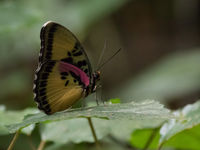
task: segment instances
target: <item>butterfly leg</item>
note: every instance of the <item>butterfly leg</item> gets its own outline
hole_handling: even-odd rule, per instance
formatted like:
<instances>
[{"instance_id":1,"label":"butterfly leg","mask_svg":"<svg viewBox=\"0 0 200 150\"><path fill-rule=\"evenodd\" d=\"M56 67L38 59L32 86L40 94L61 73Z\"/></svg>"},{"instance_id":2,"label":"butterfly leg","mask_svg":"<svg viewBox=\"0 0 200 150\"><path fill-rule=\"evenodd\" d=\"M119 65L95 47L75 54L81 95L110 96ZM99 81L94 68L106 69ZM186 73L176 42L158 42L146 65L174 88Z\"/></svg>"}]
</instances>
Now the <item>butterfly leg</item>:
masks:
<instances>
[{"instance_id":1,"label":"butterfly leg","mask_svg":"<svg viewBox=\"0 0 200 150\"><path fill-rule=\"evenodd\" d=\"M97 88L96 95L96 101L98 102L97 106L98 104L99 106L99 102L102 102L104 105L105 101L103 100L102 93L102 88L100 87L103 87L99 84L98 86L97 84L96 90Z\"/></svg>"},{"instance_id":2,"label":"butterfly leg","mask_svg":"<svg viewBox=\"0 0 200 150\"><path fill-rule=\"evenodd\" d=\"M100 92L100 98L104 106L105 103L104 98L102 96L102 85L100 83L100 86L99 84L97 88L101 90L99 90Z\"/></svg>"},{"instance_id":3,"label":"butterfly leg","mask_svg":"<svg viewBox=\"0 0 200 150\"><path fill-rule=\"evenodd\" d=\"M84 100L81 100L81 109L85 109L84 108L86 105Z\"/></svg>"},{"instance_id":4,"label":"butterfly leg","mask_svg":"<svg viewBox=\"0 0 200 150\"><path fill-rule=\"evenodd\" d=\"M98 106L99 104L98 99L97 92L95 94L95 99Z\"/></svg>"},{"instance_id":5,"label":"butterfly leg","mask_svg":"<svg viewBox=\"0 0 200 150\"><path fill-rule=\"evenodd\" d=\"M86 103L84 99L82 100L81 101L81 108L84 109L82 108L86 107ZM85 94L87 90L86 88L84 89L82 94L85 96L82 97L86 97L87 95L86 96Z\"/></svg>"}]
</instances>

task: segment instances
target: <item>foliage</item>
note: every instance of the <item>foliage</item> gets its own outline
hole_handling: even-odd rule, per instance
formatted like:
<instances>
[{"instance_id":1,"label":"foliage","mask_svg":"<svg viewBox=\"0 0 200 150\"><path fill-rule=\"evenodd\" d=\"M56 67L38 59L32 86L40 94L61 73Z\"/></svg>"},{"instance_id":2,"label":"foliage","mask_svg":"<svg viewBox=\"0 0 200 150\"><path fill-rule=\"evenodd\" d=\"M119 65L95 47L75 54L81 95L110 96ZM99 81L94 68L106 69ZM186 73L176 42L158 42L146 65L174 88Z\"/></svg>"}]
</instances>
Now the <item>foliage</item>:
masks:
<instances>
[{"instance_id":1,"label":"foliage","mask_svg":"<svg viewBox=\"0 0 200 150\"><path fill-rule=\"evenodd\" d=\"M54 114L49 116L42 113L35 113L36 109L27 109L24 111L20 111L16 112L4 110L0 113L2 130L1 130L0 134L8 134L13 133L24 128L29 131L28 132L29 135L34 128L29 126L37 123L42 123L40 129L41 139L44 141L52 141L60 144L64 144L72 142L76 143L85 142L94 142L87 120L88 117L92 117L93 123L99 140L109 135L113 135L119 139L128 140L131 133L134 129L143 128L149 128L156 127L160 126L163 122L174 117L170 112L159 103L154 101L149 100L140 103L130 102L132 103L116 104L105 104L101 106L90 107L84 108L79 108L68 110ZM123 130L122 134L117 131ZM12 120L14 116L15 120ZM26 134L27 132L22 132Z\"/></svg>"},{"instance_id":2,"label":"foliage","mask_svg":"<svg viewBox=\"0 0 200 150\"><path fill-rule=\"evenodd\" d=\"M186 149L199 149L200 145L199 143L199 139L197 138L200 134L199 130L200 126L200 101L199 101L194 104L190 104L186 106L181 110L175 111L174 114L176 116L180 118L181 119L175 120L177 119L172 119L163 125L160 131L161 138L160 139L159 144L161 145L165 144L163 145L172 146L181 149L185 148ZM187 141L187 143L182 142L184 141Z\"/></svg>"},{"instance_id":3,"label":"foliage","mask_svg":"<svg viewBox=\"0 0 200 150\"><path fill-rule=\"evenodd\" d=\"M30 108L20 110L7 109L4 105L0 105L0 149L6 149L12 139L12 136L18 131L21 133L19 138L16 142L16 149L23 149L25 145L30 145L29 149L34 149L40 144L40 140L47 143L44 149L49 150L78 149L86 150L91 149L99 149L96 145L88 122L88 118L92 119L93 124L101 150L102 149L114 150L127 149L166 149L170 150L178 149L199 150L200 122L200 101L187 105L183 108L175 111L167 109L163 105L156 101L143 99L155 99L167 104L167 101L177 97L183 97L188 94L199 92L200 86L199 78L200 74L199 66L200 54L199 48L176 52L173 52L142 72L137 76L132 78L124 84L116 87L119 91L114 90L112 95L125 99L114 98L104 105L72 109L61 112L48 116L34 108ZM9 97L11 105L19 105L23 101L17 101L23 98L29 107L33 104L32 95L33 62L34 64L38 58L39 42L39 32L42 25L49 20L55 21L66 26L82 40L86 37L89 30L92 25L101 21L101 19L111 14L128 2L128 0L79 0L75 1L69 0L61 0L57 1L49 0L36 0L32 1L22 0L16 1L0 1L0 81L1 85L0 96L1 103L6 103L9 101L4 97ZM16 94L21 92L22 96ZM121 27L123 21L120 20Z\"/></svg>"},{"instance_id":4,"label":"foliage","mask_svg":"<svg viewBox=\"0 0 200 150\"><path fill-rule=\"evenodd\" d=\"M29 132L21 132L30 135L35 126L29 126L40 122L40 134L43 141L56 143L54 144L61 146L72 143L94 142L88 123L87 118L91 117L97 134L98 140L104 141L111 135L119 140L128 142L130 139L132 146L140 148L148 147L154 149L159 147L171 147L192 149L197 150L199 146L198 138L194 138L199 135L200 101L198 101L194 104L185 106L183 109L173 112L173 115L162 105L157 102L148 100L140 103L131 102L133 103L115 104L108 104L100 106L82 108L78 108L61 112L48 116L43 113L39 113L34 109L27 109L23 111L9 111L2 108L0 113L1 127L0 134L8 134L13 133L20 129L25 129ZM185 140L190 141L190 144L182 142Z\"/></svg>"},{"instance_id":5,"label":"foliage","mask_svg":"<svg viewBox=\"0 0 200 150\"><path fill-rule=\"evenodd\" d=\"M171 147L179 149L183 149L198 150L200 145L199 144L199 140L198 138L200 134L199 129L200 125L199 121L200 115L200 101L195 102L197 103L186 105L183 109L175 111L173 113L176 117L176 119L171 119L165 123L161 126L160 130L156 129L148 129L136 130L132 133L131 138L131 144L134 146L141 148L145 147L146 144L150 137L153 139L150 143L149 147L153 149L164 147L169 148Z\"/></svg>"},{"instance_id":6,"label":"foliage","mask_svg":"<svg viewBox=\"0 0 200 150\"><path fill-rule=\"evenodd\" d=\"M101 106L90 107L84 108L66 110L66 111L53 114L48 116L43 113L38 113L34 114L34 108L32 111L33 114L29 114L24 116L21 115L23 114L27 114L27 111L25 111L17 113L13 113L9 111L8 112L7 114L13 114L16 116L7 115L6 117L5 113L7 112L2 113L2 121L2 126L8 129L4 132L9 131L9 133L13 133L22 128L34 123L49 121L60 120L76 118L82 118L93 117L100 118L108 120L109 119L132 120L136 123L133 124L140 126L144 126L147 125L143 122L147 122L151 120L155 120L150 124L159 124L163 121L170 118L171 116L168 110L164 108L163 107L162 105L157 102L151 101L147 101L142 103L137 103L131 102L133 103L117 104L109 104ZM15 120L12 119L12 117L15 117ZM148 109L148 113L146 112Z\"/></svg>"}]
</instances>

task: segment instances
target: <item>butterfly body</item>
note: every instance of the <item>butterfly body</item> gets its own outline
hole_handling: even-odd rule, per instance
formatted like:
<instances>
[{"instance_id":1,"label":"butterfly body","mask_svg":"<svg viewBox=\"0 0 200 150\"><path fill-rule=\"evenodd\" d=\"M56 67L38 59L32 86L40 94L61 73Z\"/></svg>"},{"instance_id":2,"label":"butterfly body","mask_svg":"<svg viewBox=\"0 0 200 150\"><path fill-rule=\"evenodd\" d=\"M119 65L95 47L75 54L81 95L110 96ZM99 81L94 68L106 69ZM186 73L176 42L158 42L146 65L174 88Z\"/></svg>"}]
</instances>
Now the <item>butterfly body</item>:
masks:
<instances>
[{"instance_id":1,"label":"butterfly body","mask_svg":"<svg viewBox=\"0 0 200 150\"><path fill-rule=\"evenodd\" d=\"M91 93L96 92L96 83L99 79L100 73L97 71L92 74L91 64L90 66L89 60L83 48L78 40L69 30L62 26L56 23L52 22L46 22L41 30L41 36L40 34L41 42L41 47L39 59L38 69L36 70L34 82L34 99L37 103L39 109L44 111L46 114L50 114L70 108L74 103L80 99L85 97Z\"/></svg>"}]
</instances>

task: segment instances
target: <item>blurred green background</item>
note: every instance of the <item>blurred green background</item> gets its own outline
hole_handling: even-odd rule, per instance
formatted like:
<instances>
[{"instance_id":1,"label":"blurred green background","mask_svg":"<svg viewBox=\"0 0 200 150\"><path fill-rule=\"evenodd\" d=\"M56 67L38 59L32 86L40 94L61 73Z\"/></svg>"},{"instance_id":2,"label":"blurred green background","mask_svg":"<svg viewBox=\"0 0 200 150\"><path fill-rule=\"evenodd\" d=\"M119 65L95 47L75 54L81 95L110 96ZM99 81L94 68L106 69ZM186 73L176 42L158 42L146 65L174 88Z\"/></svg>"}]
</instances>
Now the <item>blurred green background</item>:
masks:
<instances>
[{"instance_id":1,"label":"blurred green background","mask_svg":"<svg viewBox=\"0 0 200 150\"><path fill-rule=\"evenodd\" d=\"M59 23L65 26L73 32L81 41L88 55L94 70L98 59L106 42L106 51L103 59L105 60L121 47L121 52L101 70L102 76L102 92L99 92L103 100L111 98L119 98L124 102L135 100L154 99L166 104L170 108L175 109L197 100L200 96L200 71L199 67L200 55L200 1L196 0L167 0L163 1L155 0L150 1L146 0L45 0L1 0L0 5L0 104L6 105L7 109L21 109L33 106L36 107L33 100L32 87L33 80L38 61L38 57L40 46L40 29L45 22L51 20Z\"/></svg>"},{"instance_id":2,"label":"blurred green background","mask_svg":"<svg viewBox=\"0 0 200 150\"><path fill-rule=\"evenodd\" d=\"M200 60L199 41L200 43L199 18L199 1L195 0L191 2L188 0L181 1L177 0L160 2L155 0L151 1L103 0L60 0L56 1L50 0L36 1L26 0L20 0L14 1L10 0L8 1L0 1L0 81L1 85L0 96L0 102L9 108L14 109L20 109L35 105L33 101L32 86L33 79L38 60L38 55L40 47L40 40L39 36L42 25L49 20L55 21L69 28L82 42L88 55L94 70L99 56L106 42L106 51L103 59L105 60L114 53L117 49L122 48L122 51L109 63L101 70L102 74L102 98L105 100L109 98L117 97L122 99L122 101L138 100L148 98L165 101L173 107L177 107L198 99L200 89L198 61Z\"/></svg>"}]
</instances>

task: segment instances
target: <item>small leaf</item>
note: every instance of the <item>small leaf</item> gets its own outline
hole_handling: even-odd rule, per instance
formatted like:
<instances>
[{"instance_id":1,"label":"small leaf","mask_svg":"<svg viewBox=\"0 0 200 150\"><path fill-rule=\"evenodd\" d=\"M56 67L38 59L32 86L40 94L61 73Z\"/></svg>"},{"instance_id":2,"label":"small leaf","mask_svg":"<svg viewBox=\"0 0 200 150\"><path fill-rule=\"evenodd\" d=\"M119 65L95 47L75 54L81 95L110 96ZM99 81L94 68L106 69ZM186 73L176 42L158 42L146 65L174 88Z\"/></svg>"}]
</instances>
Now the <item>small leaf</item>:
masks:
<instances>
[{"instance_id":1,"label":"small leaf","mask_svg":"<svg viewBox=\"0 0 200 150\"><path fill-rule=\"evenodd\" d=\"M172 143L170 145L175 146L178 148L183 148L183 147L187 149L193 149L195 144L199 146L195 148L199 150L200 144L199 144L196 143L199 143L199 139L194 137L197 137L195 136L200 136L199 128L200 120L200 101L195 102L197 103L186 105L182 110L176 111L173 113L179 118L177 119L172 119L163 125L160 131L161 136L160 141L160 145L166 143L166 145L169 145L168 143ZM183 143L184 139L189 139L188 137L191 137L191 134L193 137L189 141L193 143L184 142Z\"/></svg>"},{"instance_id":2,"label":"small leaf","mask_svg":"<svg viewBox=\"0 0 200 150\"><path fill-rule=\"evenodd\" d=\"M116 99L111 99L107 102L111 102L112 104L116 104L121 102L119 98L114 98Z\"/></svg>"}]
</instances>

